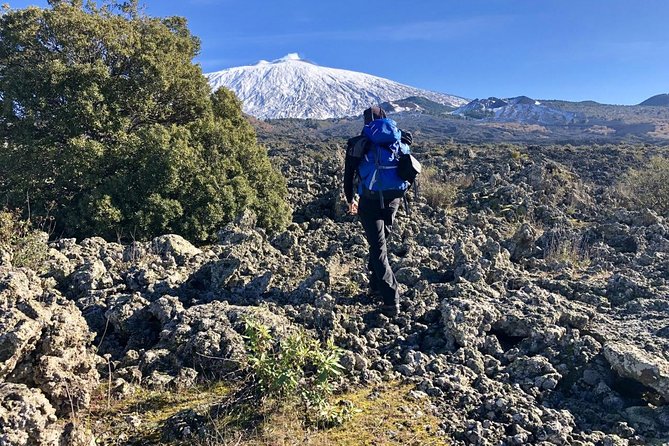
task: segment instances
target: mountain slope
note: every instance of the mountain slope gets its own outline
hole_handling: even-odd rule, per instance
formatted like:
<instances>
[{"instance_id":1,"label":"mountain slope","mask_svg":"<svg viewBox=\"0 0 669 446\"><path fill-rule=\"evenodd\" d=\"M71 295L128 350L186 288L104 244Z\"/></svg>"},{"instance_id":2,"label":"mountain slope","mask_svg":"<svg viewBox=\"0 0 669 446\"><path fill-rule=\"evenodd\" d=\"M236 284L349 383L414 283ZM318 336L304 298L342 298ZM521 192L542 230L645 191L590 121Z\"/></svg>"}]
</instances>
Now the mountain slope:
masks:
<instances>
[{"instance_id":1,"label":"mountain slope","mask_svg":"<svg viewBox=\"0 0 669 446\"><path fill-rule=\"evenodd\" d=\"M435 102L425 98L413 96L403 99L381 103L380 105L387 113L415 112L436 115L444 115L451 112L454 108L454 107Z\"/></svg>"},{"instance_id":2,"label":"mountain slope","mask_svg":"<svg viewBox=\"0 0 669 446\"><path fill-rule=\"evenodd\" d=\"M234 91L243 103L245 112L261 119L288 118L304 118L325 119L359 115L366 108L374 104L398 100L413 96L425 98L442 105L456 107L466 104L467 100L456 96L423 90L371 75L347 70L324 67L302 60L296 53L271 62L262 61L255 65L231 68L217 72L206 74L212 88L226 87Z\"/></svg>"},{"instance_id":3,"label":"mountain slope","mask_svg":"<svg viewBox=\"0 0 669 446\"><path fill-rule=\"evenodd\" d=\"M585 117L581 114L552 108L525 96L503 99L493 97L486 99L477 99L453 111L452 114L474 119L501 122L516 122L528 124L553 125L566 125L584 121Z\"/></svg>"},{"instance_id":4,"label":"mountain slope","mask_svg":"<svg viewBox=\"0 0 669 446\"><path fill-rule=\"evenodd\" d=\"M638 105L645 106L669 106L669 94L660 94L653 96L642 102Z\"/></svg>"}]
</instances>

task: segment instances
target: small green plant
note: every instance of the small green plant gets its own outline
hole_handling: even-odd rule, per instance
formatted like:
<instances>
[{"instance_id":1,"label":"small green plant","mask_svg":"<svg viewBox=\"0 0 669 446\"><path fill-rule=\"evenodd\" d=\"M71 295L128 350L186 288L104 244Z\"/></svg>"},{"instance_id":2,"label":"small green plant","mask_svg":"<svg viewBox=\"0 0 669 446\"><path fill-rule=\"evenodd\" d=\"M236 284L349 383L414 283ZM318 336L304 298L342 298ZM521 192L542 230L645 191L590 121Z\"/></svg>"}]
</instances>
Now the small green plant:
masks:
<instances>
[{"instance_id":1,"label":"small green plant","mask_svg":"<svg viewBox=\"0 0 669 446\"><path fill-rule=\"evenodd\" d=\"M45 233L35 230L32 226L29 220L22 219L18 211L0 210L0 258L5 253L4 255L9 255L12 265L16 267L26 267L38 271L42 268L42 263L46 259L48 248L45 237Z\"/></svg>"},{"instance_id":2,"label":"small green plant","mask_svg":"<svg viewBox=\"0 0 669 446\"><path fill-rule=\"evenodd\" d=\"M341 350L335 346L331 339L323 346L320 342L310 337L303 330L277 340L267 327L256 321L247 318L245 335L248 351L249 367L261 399L270 398L281 404L300 403L305 411L305 417L308 423L323 427L339 425L350 419L353 410L347 405L333 405L330 401L333 391L333 380L341 374L343 369L339 362Z\"/></svg>"},{"instance_id":3,"label":"small green plant","mask_svg":"<svg viewBox=\"0 0 669 446\"><path fill-rule=\"evenodd\" d=\"M520 148L516 146L511 146L510 145L509 150L510 157L514 160L518 161L523 160L528 158L527 154L522 152Z\"/></svg>"},{"instance_id":4,"label":"small green plant","mask_svg":"<svg viewBox=\"0 0 669 446\"><path fill-rule=\"evenodd\" d=\"M657 157L652 158L646 165L638 169L630 169L624 176L618 186L618 194L629 207L639 209L647 208L653 210L659 214L669 218L669 158Z\"/></svg>"},{"instance_id":5,"label":"small green plant","mask_svg":"<svg viewBox=\"0 0 669 446\"><path fill-rule=\"evenodd\" d=\"M443 176L439 174L435 168L431 167L425 167L421 173L419 181L420 183L420 193L426 200L429 205L435 208L448 208L453 204L456 198L458 189L457 185L452 182L447 181Z\"/></svg>"}]
</instances>

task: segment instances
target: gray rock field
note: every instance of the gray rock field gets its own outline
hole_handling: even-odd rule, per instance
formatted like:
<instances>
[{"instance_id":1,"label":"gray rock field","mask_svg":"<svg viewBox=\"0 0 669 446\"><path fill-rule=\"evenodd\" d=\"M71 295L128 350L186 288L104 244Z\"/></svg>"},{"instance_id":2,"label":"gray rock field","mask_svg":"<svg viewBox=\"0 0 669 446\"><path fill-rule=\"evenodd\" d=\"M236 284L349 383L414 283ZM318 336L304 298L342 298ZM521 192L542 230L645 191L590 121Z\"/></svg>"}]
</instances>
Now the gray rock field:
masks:
<instances>
[{"instance_id":1,"label":"gray rock field","mask_svg":"<svg viewBox=\"0 0 669 446\"><path fill-rule=\"evenodd\" d=\"M455 147L418 153L424 163L441 168L447 181L458 188L456 201L447 209L432 207L424 194L412 202L410 216L400 209L389 246L390 259L402 289L402 313L391 321L377 311L379 303L366 295L366 243L356 218L345 215L341 186L343 159L341 148L316 157L305 147L303 156L273 155L288 179L294 222L282 233L270 235L254 227L254 216L249 213L219 231L217 243L197 248L176 234L124 245L97 238L53 240L44 274L12 267L9 257L0 262L0 445L90 444L90 440L71 420L90 405L92 390L102 381L112 380L114 396L120 398L137 386L179 390L199 382L230 378L245 363L244 318L253 317L280 334L302 326L323 340L330 336L345 350L341 363L347 369L346 386L402 379L410 382L430 400L433 413L443 420L441 434L453 445L626 445L669 444L669 221L650 210L627 210L617 199L612 186L634 158L625 148L524 148L519 157L506 147Z\"/></svg>"}]
</instances>

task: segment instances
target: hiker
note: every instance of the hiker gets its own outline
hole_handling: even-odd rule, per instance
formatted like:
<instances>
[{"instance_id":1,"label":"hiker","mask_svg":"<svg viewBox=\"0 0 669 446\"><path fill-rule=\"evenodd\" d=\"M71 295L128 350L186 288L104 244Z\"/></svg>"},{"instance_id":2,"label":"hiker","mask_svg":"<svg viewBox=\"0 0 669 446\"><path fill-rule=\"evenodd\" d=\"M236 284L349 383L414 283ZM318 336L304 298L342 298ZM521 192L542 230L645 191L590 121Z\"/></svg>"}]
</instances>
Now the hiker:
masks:
<instances>
[{"instance_id":1,"label":"hiker","mask_svg":"<svg viewBox=\"0 0 669 446\"><path fill-rule=\"evenodd\" d=\"M363 227L369 246L369 259L368 263L370 295L383 298L381 312L387 316L393 317L399 314L399 294L397 281L388 261L386 241L390 235L395 215L411 182L398 177L397 164L401 147L407 154L412 141L411 133L399 130L393 120L387 119L385 111L377 106L365 110L363 114L365 124L361 135L348 139L344 178L344 188L349 214L358 215ZM359 201L354 194L354 179L359 178L358 191Z\"/></svg>"}]
</instances>

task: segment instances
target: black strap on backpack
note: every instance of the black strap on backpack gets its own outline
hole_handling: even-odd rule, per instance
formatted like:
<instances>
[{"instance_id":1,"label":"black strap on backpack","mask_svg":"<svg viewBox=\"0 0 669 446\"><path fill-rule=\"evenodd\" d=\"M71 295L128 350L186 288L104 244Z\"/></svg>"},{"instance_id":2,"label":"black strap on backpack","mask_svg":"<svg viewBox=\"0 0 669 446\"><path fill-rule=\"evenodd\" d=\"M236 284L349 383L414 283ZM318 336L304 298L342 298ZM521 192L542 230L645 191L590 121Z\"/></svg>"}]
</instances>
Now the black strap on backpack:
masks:
<instances>
[{"instance_id":1,"label":"black strap on backpack","mask_svg":"<svg viewBox=\"0 0 669 446\"><path fill-rule=\"evenodd\" d=\"M413 187L413 192L414 198L413 198L416 202L418 201L419 193L419 181L417 177L416 177L413 182L410 183L409 188ZM403 203L405 211L407 215L411 215L411 209L408 199L407 201L406 193L403 197Z\"/></svg>"}]
</instances>

